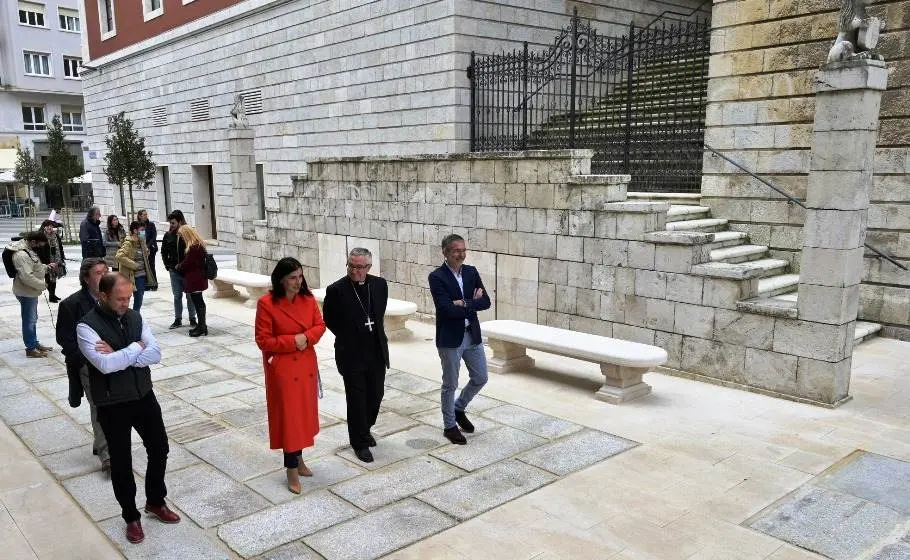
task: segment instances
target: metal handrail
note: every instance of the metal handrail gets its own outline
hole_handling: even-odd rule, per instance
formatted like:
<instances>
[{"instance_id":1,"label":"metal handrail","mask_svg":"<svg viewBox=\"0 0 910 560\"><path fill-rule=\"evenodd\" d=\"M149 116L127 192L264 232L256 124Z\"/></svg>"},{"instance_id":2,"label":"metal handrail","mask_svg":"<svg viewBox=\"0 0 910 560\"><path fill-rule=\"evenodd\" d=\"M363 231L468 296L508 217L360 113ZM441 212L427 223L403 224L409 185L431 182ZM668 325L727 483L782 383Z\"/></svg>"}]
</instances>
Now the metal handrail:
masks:
<instances>
[{"instance_id":1,"label":"metal handrail","mask_svg":"<svg viewBox=\"0 0 910 560\"><path fill-rule=\"evenodd\" d=\"M773 190L787 199L788 204L794 203L805 209L807 208L805 203L789 194L753 172L741 164L721 153L711 146L706 143L703 146L704 150L708 151L726 161L760 182ZM864 243L864 246L869 249L879 257L884 259L901 269L907 271L907 267L882 251L868 243Z\"/></svg>"}]
</instances>

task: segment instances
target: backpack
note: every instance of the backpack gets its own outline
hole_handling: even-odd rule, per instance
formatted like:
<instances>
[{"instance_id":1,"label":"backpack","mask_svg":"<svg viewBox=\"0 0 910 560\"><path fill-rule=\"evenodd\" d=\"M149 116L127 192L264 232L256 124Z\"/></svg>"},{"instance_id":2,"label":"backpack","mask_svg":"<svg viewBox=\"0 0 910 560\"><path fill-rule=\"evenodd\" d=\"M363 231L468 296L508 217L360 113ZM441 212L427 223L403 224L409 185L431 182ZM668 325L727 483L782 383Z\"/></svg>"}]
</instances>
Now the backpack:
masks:
<instances>
[{"instance_id":1,"label":"backpack","mask_svg":"<svg viewBox=\"0 0 910 560\"><path fill-rule=\"evenodd\" d=\"M13 256L16 251L8 248L3 249L2 257L3 263L6 270L7 274L10 278L15 278L17 275L18 271L17 271L13 262Z\"/></svg>"},{"instance_id":2,"label":"backpack","mask_svg":"<svg viewBox=\"0 0 910 560\"><path fill-rule=\"evenodd\" d=\"M204 263L205 275L208 280L213 280L217 277L218 269L217 264L212 255L206 252L204 258Z\"/></svg>"}]
</instances>

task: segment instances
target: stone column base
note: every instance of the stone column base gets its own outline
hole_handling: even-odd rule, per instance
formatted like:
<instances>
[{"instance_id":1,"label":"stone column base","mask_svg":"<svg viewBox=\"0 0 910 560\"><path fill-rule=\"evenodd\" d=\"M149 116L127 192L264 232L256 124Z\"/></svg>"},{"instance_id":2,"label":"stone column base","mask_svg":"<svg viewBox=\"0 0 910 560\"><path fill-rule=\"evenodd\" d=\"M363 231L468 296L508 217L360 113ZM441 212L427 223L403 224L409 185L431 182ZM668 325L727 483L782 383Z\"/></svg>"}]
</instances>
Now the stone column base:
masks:
<instances>
[{"instance_id":1,"label":"stone column base","mask_svg":"<svg viewBox=\"0 0 910 560\"><path fill-rule=\"evenodd\" d=\"M266 288L246 287L249 296L245 302L244 305L249 308L256 308L258 299L268 293L268 289Z\"/></svg>"},{"instance_id":2,"label":"stone column base","mask_svg":"<svg viewBox=\"0 0 910 560\"><path fill-rule=\"evenodd\" d=\"M651 393L651 387L642 381L643 374L647 372L649 368L636 368L606 364L601 364L601 370L605 378L605 383L595 395L596 399L612 404L618 404L638 398Z\"/></svg>"},{"instance_id":3,"label":"stone column base","mask_svg":"<svg viewBox=\"0 0 910 560\"><path fill-rule=\"evenodd\" d=\"M213 298L226 298L238 296L240 295L238 291L234 289L233 284L214 279L212 283L214 287L214 291L211 296Z\"/></svg>"},{"instance_id":4,"label":"stone column base","mask_svg":"<svg viewBox=\"0 0 910 560\"><path fill-rule=\"evenodd\" d=\"M406 340L412 337L412 332L406 327L407 315L397 315L393 316L387 315L384 318L384 326L387 338L391 341L399 341Z\"/></svg>"},{"instance_id":5,"label":"stone column base","mask_svg":"<svg viewBox=\"0 0 910 560\"><path fill-rule=\"evenodd\" d=\"M531 368L534 364L534 360L527 355L525 347L516 344L498 340L488 339L487 345L493 350L493 356L487 359L487 365L488 371L495 373L507 373Z\"/></svg>"}]
</instances>

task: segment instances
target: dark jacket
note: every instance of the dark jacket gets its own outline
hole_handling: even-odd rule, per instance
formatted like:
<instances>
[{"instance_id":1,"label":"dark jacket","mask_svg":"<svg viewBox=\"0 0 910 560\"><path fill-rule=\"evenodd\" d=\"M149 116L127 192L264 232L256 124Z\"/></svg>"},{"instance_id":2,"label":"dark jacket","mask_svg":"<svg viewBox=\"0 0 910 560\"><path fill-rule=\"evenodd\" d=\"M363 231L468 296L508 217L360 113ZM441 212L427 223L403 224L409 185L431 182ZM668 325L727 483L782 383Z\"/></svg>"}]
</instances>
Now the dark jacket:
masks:
<instances>
[{"instance_id":1,"label":"dark jacket","mask_svg":"<svg viewBox=\"0 0 910 560\"><path fill-rule=\"evenodd\" d=\"M161 247L162 258L165 268L169 271L174 269L180 262L184 260L186 248L185 243L181 237L169 229L163 236Z\"/></svg>"},{"instance_id":2,"label":"dark jacket","mask_svg":"<svg viewBox=\"0 0 910 560\"><path fill-rule=\"evenodd\" d=\"M69 401L71 406L75 407L79 406L83 391L80 375L80 370L87 362L79 349L76 337L76 326L85 315L97 306L87 288L83 288L64 299L59 305L56 327L56 341L62 347L62 351L65 357L66 368L69 380Z\"/></svg>"},{"instance_id":3,"label":"dark jacket","mask_svg":"<svg viewBox=\"0 0 910 560\"><path fill-rule=\"evenodd\" d=\"M208 281L205 274L205 265L204 261L206 252L204 248L198 245L189 248L186 252L185 259L176 266L176 270L183 276L184 284L184 293L191 293L205 291L208 287Z\"/></svg>"},{"instance_id":4,"label":"dark jacket","mask_svg":"<svg viewBox=\"0 0 910 560\"><path fill-rule=\"evenodd\" d=\"M63 269L56 273L52 273L49 269L48 274L49 280L53 282L57 278L62 277L65 272L65 255L63 245L60 236L55 234L52 240L49 238L49 243L40 248L35 251L42 263L47 264L51 263L51 243L55 243L57 246L57 252L59 256L59 260L58 262L63 263Z\"/></svg>"},{"instance_id":5,"label":"dark jacket","mask_svg":"<svg viewBox=\"0 0 910 560\"><path fill-rule=\"evenodd\" d=\"M469 320L469 328L473 344L481 344L481 331L477 312L488 309L492 306L487 291L475 267L463 264L461 271L464 289L463 294L454 275L445 263L430 274L428 278L431 293L436 309L436 346L440 348L457 348L462 344L466 328L465 319ZM481 298L473 299L473 293L476 288L482 288L484 293ZM465 307L457 306L452 302L463 299L466 303Z\"/></svg>"},{"instance_id":6,"label":"dark jacket","mask_svg":"<svg viewBox=\"0 0 910 560\"><path fill-rule=\"evenodd\" d=\"M368 275L367 282L370 292L370 308L371 318L375 321L374 332L370 332L365 323L364 311L358 302L350 279L346 276L327 287L323 307L323 318L327 327L335 336L335 353L337 369L343 374L349 370L365 369L375 363L362 350L362 340L378 331L379 350L385 366L389 368L389 359L388 342L383 323L388 299L388 286L386 280L377 276Z\"/></svg>"},{"instance_id":7,"label":"dark jacket","mask_svg":"<svg viewBox=\"0 0 910 560\"><path fill-rule=\"evenodd\" d=\"M145 236L146 244L150 254L159 252L158 251L157 228L154 222L149 220L144 224L145 232Z\"/></svg>"},{"instance_id":8,"label":"dark jacket","mask_svg":"<svg viewBox=\"0 0 910 560\"><path fill-rule=\"evenodd\" d=\"M99 257L104 257L106 252L103 242L102 234L100 226L100 221L95 222L87 218L80 224L80 230L79 237L82 250L82 258Z\"/></svg>"},{"instance_id":9,"label":"dark jacket","mask_svg":"<svg viewBox=\"0 0 910 560\"><path fill-rule=\"evenodd\" d=\"M89 372L89 386L95 405L99 407L138 400L142 398L152 390L151 371L149 367L131 366L125 370L105 375L87 360L86 364ZM121 318L99 307L95 307L80 322L89 325L115 352L141 340L142 334L142 318L139 313L130 309Z\"/></svg>"}]
</instances>

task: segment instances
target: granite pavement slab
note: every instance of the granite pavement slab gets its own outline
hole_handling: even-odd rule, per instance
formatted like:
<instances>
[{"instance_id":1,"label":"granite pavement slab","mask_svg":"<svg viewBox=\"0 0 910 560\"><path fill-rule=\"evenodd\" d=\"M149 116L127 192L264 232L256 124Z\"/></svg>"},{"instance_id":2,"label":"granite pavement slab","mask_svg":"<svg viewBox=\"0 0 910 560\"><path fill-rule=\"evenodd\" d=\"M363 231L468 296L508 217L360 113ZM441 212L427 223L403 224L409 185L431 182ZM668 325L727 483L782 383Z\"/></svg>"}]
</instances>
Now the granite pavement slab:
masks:
<instances>
[{"instance_id":1,"label":"granite pavement slab","mask_svg":"<svg viewBox=\"0 0 910 560\"><path fill-rule=\"evenodd\" d=\"M183 446L169 441L169 451L167 459L166 472L169 473L193 465L203 462L198 457L188 452ZM147 454L145 448L141 442L137 442L132 448L133 469L136 474L144 475L147 468ZM138 439L138 435L133 437Z\"/></svg>"},{"instance_id":2,"label":"granite pavement slab","mask_svg":"<svg viewBox=\"0 0 910 560\"><path fill-rule=\"evenodd\" d=\"M196 422L206 420L205 414L195 407L185 402L178 399L172 399L164 401L159 397L159 403L161 407L163 421L169 433L174 427L191 422Z\"/></svg>"},{"instance_id":3,"label":"granite pavement slab","mask_svg":"<svg viewBox=\"0 0 910 560\"><path fill-rule=\"evenodd\" d=\"M746 522L747 526L787 542L824 555L835 560L848 560L858 558L866 551L885 538L906 521L907 517L894 510L850 495L810 485L805 485L776 505L764 511L752 520Z\"/></svg>"},{"instance_id":4,"label":"granite pavement slab","mask_svg":"<svg viewBox=\"0 0 910 560\"><path fill-rule=\"evenodd\" d=\"M56 478L61 480L89 473L97 473L98 477L103 476L100 471L101 464L99 458L92 453L93 445L90 444L42 456L38 458Z\"/></svg>"},{"instance_id":5,"label":"granite pavement slab","mask_svg":"<svg viewBox=\"0 0 910 560\"><path fill-rule=\"evenodd\" d=\"M878 552L869 558L869 560L906 560L910 559L910 544L903 542L899 542L885 546Z\"/></svg>"},{"instance_id":6,"label":"granite pavement slab","mask_svg":"<svg viewBox=\"0 0 910 560\"><path fill-rule=\"evenodd\" d=\"M400 431L416 426L419 422L407 416L404 416L394 412L386 411L379 414L377 418L377 423L373 427L371 431L375 437L383 437L391 434Z\"/></svg>"},{"instance_id":7,"label":"granite pavement slab","mask_svg":"<svg viewBox=\"0 0 910 560\"><path fill-rule=\"evenodd\" d=\"M313 477L300 477L302 495L329 486L360 475L365 471L343 459L333 455L329 455L305 461L313 473ZM287 489L286 474L282 464L278 464L279 469L245 482L248 486L275 504L284 503L299 497Z\"/></svg>"},{"instance_id":8,"label":"granite pavement slab","mask_svg":"<svg viewBox=\"0 0 910 560\"><path fill-rule=\"evenodd\" d=\"M421 456L401 461L383 469L366 474L335 485L331 491L362 509L367 511L390 504L463 475L464 471L430 457Z\"/></svg>"},{"instance_id":9,"label":"granite pavement slab","mask_svg":"<svg viewBox=\"0 0 910 560\"><path fill-rule=\"evenodd\" d=\"M99 472L95 472L71 478L63 481L63 486L80 505L92 519L96 521L116 517L122 524L121 509L114 495L111 480ZM137 494L137 507L144 503L143 479L136 476Z\"/></svg>"},{"instance_id":10,"label":"granite pavement slab","mask_svg":"<svg viewBox=\"0 0 910 560\"><path fill-rule=\"evenodd\" d=\"M467 471L473 471L512 456L519 453L546 443L545 439L511 427L504 426L487 432L479 433L475 432L474 437L470 438L467 445L457 445L451 444L431 452L431 455Z\"/></svg>"},{"instance_id":11,"label":"granite pavement slab","mask_svg":"<svg viewBox=\"0 0 910 560\"><path fill-rule=\"evenodd\" d=\"M494 464L463 477L417 494L417 498L462 521L477 515L535 490L553 481L557 478L549 473L515 460L510 460Z\"/></svg>"},{"instance_id":12,"label":"granite pavement slab","mask_svg":"<svg viewBox=\"0 0 910 560\"><path fill-rule=\"evenodd\" d=\"M98 525L104 533L113 541L128 560L224 560L230 558L231 552L215 538L211 537L201 528L185 517L177 524L165 524L145 515L142 524L146 538L142 543L136 544L129 543L125 536L125 524L119 517L102 522Z\"/></svg>"},{"instance_id":13,"label":"granite pavement slab","mask_svg":"<svg viewBox=\"0 0 910 560\"><path fill-rule=\"evenodd\" d=\"M209 364L199 361L190 361L175 365L162 367L152 370L152 378L155 383L165 380L211 369Z\"/></svg>"},{"instance_id":14,"label":"granite pavement slab","mask_svg":"<svg viewBox=\"0 0 910 560\"><path fill-rule=\"evenodd\" d=\"M381 410L388 411L392 411L405 416L418 413L436 408L439 406L438 402L422 398L422 397L394 389L386 389L384 397L381 404Z\"/></svg>"},{"instance_id":15,"label":"granite pavement slab","mask_svg":"<svg viewBox=\"0 0 910 560\"><path fill-rule=\"evenodd\" d=\"M910 514L910 463L878 454L862 452L855 455L852 461L825 472L814 484L825 488L848 494L889 507L905 514Z\"/></svg>"},{"instance_id":16,"label":"granite pavement slab","mask_svg":"<svg viewBox=\"0 0 910 560\"><path fill-rule=\"evenodd\" d=\"M347 407L344 393L324 388L323 394L323 398L319 399L318 404L319 411L329 414L338 418L347 419Z\"/></svg>"},{"instance_id":17,"label":"granite pavement slab","mask_svg":"<svg viewBox=\"0 0 910 560\"><path fill-rule=\"evenodd\" d=\"M234 393L231 396L249 405L265 405L266 401L266 395L264 389L257 385L254 389L251 389Z\"/></svg>"},{"instance_id":18,"label":"granite pavement slab","mask_svg":"<svg viewBox=\"0 0 910 560\"><path fill-rule=\"evenodd\" d=\"M636 442L598 431L586 429L540 447L518 456L520 460L558 475L562 476L594 464L612 456L637 446Z\"/></svg>"},{"instance_id":19,"label":"granite pavement slab","mask_svg":"<svg viewBox=\"0 0 910 560\"><path fill-rule=\"evenodd\" d=\"M30 386L27 382L17 376L11 371L7 370L8 374L7 377L0 377L2 379L2 383L0 383L0 397L6 397L23 393L29 390Z\"/></svg>"},{"instance_id":20,"label":"granite pavement slab","mask_svg":"<svg viewBox=\"0 0 910 560\"><path fill-rule=\"evenodd\" d=\"M473 433L463 433L469 440L476 437L481 434L499 428L503 427L503 425L480 415L469 414L468 417L476 429ZM417 414L411 415L411 418L425 424L433 427L441 432L443 428L441 412L438 408Z\"/></svg>"},{"instance_id":21,"label":"granite pavement slab","mask_svg":"<svg viewBox=\"0 0 910 560\"><path fill-rule=\"evenodd\" d=\"M270 507L259 512L225 524L219 527L218 534L233 550L244 556L253 556L306 536L354 517L361 513L358 509L325 491L318 491L300 497L290 502Z\"/></svg>"},{"instance_id":22,"label":"granite pavement slab","mask_svg":"<svg viewBox=\"0 0 910 560\"><path fill-rule=\"evenodd\" d=\"M24 364L19 367L19 373L21 377L30 382L34 383L44 380L56 378L65 377L66 373L64 365L56 361L48 359L44 364L41 360L35 360L31 363ZM40 363L32 363L36 361Z\"/></svg>"},{"instance_id":23,"label":"granite pavement slab","mask_svg":"<svg viewBox=\"0 0 910 560\"><path fill-rule=\"evenodd\" d=\"M232 351L253 360L261 359L262 355L262 352L255 342L246 342L248 343L233 346Z\"/></svg>"},{"instance_id":24,"label":"granite pavement slab","mask_svg":"<svg viewBox=\"0 0 910 560\"><path fill-rule=\"evenodd\" d=\"M500 406L507 403L502 401L486 396L481 393L475 396L471 401L466 411L469 416L474 413L480 413L492 408ZM418 395L424 398L436 402L438 406L440 399L440 388L438 387L435 391L431 391Z\"/></svg>"},{"instance_id":25,"label":"granite pavement slab","mask_svg":"<svg viewBox=\"0 0 910 560\"><path fill-rule=\"evenodd\" d=\"M316 436L314 446L303 450L302 455L305 460L313 459L334 453L340 449L349 446L349 440L346 423L339 423L321 429ZM267 432L264 441L268 442ZM248 431L250 427L243 430Z\"/></svg>"},{"instance_id":26,"label":"granite pavement slab","mask_svg":"<svg viewBox=\"0 0 910 560\"><path fill-rule=\"evenodd\" d=\"M416 395L435 391L438 393L441 388L441 380L431 380L412 374L396 370L390 370L387 374L385 380L386 385L400 391Z\"/></svg>"},{"instance_id":27,"label":"granite pavement slab","mask_svg":"<svg viewBox=\"0 0 910 560\"><path fill-rule=\"evenodd\" d=\"M201 464L190 466L167 475L166 480L168 487L168 498L198 524L204 528L215 526L250 514L270 506L268 501L209 465Z\"/></svg>"},{"instance_id":28,"label":"granite pavement slab","mask_svg":"<svg viewBox=\"0 0 910 560\"><path fill-rule=\"evenodd\" d=\"M237 376L233 374L220 369L210 369L187 375L187 376L198 385L205 385L227 380L233 379Z\"/></svg>"},{"instance_id":29,"label":"granite pavement slab","mask_svg":"<svg viewBox=\"0 0 910 560\"><path fill-rule=\"evenodd\" d=\"M34 385L39 391L47 396L53 401L68 399L69 393L69 381L67 377L61 377L35 383Z\"/></svg>"},{"instance_id":30,"label":"granite pavement slab","mask_svg":"<svg viewBox=\"0 0 910 560\"><path fill-rule=\"evenodd\" d=\"M272 471L282 466L282 456L280 450L270 450L268 446L244 436L237 432L231 431L200 440L186 444L187 450L211 465L219 469L236 480L243 481Z\"/></svg>"},{"instance_id":31,"label":"granite pavement slab","mask_svg":"<svg viewBox=\"0 0 910 560\"><path fill-rule=\"evenodd\" d=\"M211 364L220 369L236 375L243 376L257 374L261 377L263 374L263 367L261 359L261 355L254 358L241 357L239 356L233 359L228 360L224 359L212 359Z\"/></svg>"},{"instance_id":32,"label":"granite pavement slab","mask_svg":"<svg viewBox=\"0 0 910 560\"><path fill-rule=\"evenodd\" d=\"M264 404L228 411L218 415L218 419L236 428L240 428L255 424L261 423L267 421L267 410ZM236 398L236 394L233 396Z\"/></svg>"},{"instance_id":33,"label":"granite pavement slab","mask_svg":"<svg viewBox=\"0 0 910 560\"><path fill-rule=\"evenodd\" d=\"M240 379L230 379L214 383L182 390L174 394L186 402L194 403L206 399L227 395L231 393L254 388L254 384L248 381Z\"/></svg>"},{"instance_id":34,"label":"granite pavement slab","mask_svg":"<svg viewBox=\"0 0 910 560\"><path fill-rule=\"evenodd\" d=\"M88 432L65 415L51 417L11 427L33 452L37 456L58 452L91 443L93 439Z\"/></svg>"},{"instance_id":35,"label":"granite pavement slab","mask_svg":"<svg viewBox=\"0 0 910 560\"><path fill-rule=\"evenodd\" d=\"M193 403L193 405L210 415L218 415L229 411L248 408L245 403L230 396L221 396L200 400Z\"/></svg>"},{"instance_id":36,"label":"granite pavement slab","mask_svg":"<svg viewBox=\"0 0 910 560\"><path fill-rule=\"evenodd\" d=\"M368 560L375 559L454 526L456 522L448 516L425 504L413 499L409 499L334 526L303 539L305 543L328 560Z\"/></svg>"},{"instance_id":37,"label":"granite pavement slab","mask_svg":"<svg viewBox=\"0 0 910 560\"><path fill-rule=\"evenodd\" d=\"M321 560L321 556L318 555L300 541L296 541L279 547L255 557L255 560Z\"/></svg>"},{"instance_id":38,"label":"granite pavement slab","mask_svg":"<svg viewBox=\"0 0 910 560\"><path fill-rule=\"evenodd\" d=\"M156 334L156 338L159 344L163 348L169 348L186 346L196 343L197 340L189 336L184 332L176 332L172 331L167 333ZM185 350L172 352L176 354L185 354Z\"/></svg>"},{"instance_id":39,"label":"granite pavement slab","mask_svg":"<svg viewBox=\"0 0 910 560\"><path fill-rule=\"evenodd\" d=\"M62 412L46 397L32 388L26 391L0 398L0 417L9 426L33 421L58 415Z\"/></svg>"},{"instance_id":40,"label":"granite pavement slab","mask_svg":"<svg viewBox=\"0 0 910 560\"><path fill-rule=\"evenodd\" d=\"M508 426L526 431L535 435L548 439L553 439L573 433L582 429L581 425L514 405L505 405L487 410L481 414L486 417Z\"/></svg>"},{"instance_id":41,"label":"granite pavement slab","mask_svg":"<svg viewBox=\"0 0 910 560\"><path fill-rule=\"evenodd\" d=\"M352 449L348 447L337 453L342 457L369 470L377 470L395 462L422 454L448 443L441 431L425 425L422 425L385 437L380 440L377 446L371 449L374 459L373 463L361 463L356 457Z\"/></svg>"}]
</instances>

